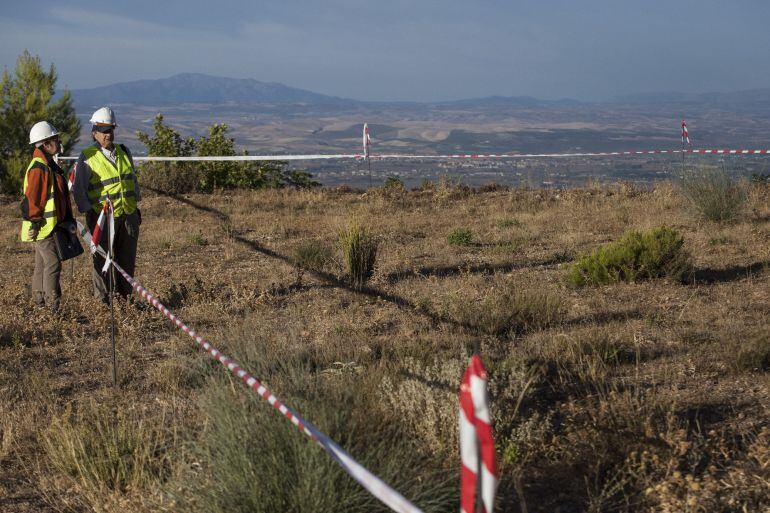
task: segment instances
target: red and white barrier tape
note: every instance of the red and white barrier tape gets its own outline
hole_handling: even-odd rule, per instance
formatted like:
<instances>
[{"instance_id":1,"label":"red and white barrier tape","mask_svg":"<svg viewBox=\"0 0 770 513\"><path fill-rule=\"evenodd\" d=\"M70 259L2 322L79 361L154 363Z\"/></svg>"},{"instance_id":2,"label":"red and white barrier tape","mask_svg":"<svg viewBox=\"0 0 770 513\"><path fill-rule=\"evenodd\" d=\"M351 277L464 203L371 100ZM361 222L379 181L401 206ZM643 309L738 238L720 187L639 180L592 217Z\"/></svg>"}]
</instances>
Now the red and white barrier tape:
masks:
<instances>
[{"instance_id":1,"label":"red and white barrier tape","mask_svg":"<svg viewBox=\"0 0 770 513\"><path fill-rule=\"evenodd\" d=\"M393 510L400 513L422 513L421 510L355 460L327 436L279 400L258 380L218 350L210 343L183 322L157 299L151 292L146 289L115 262L111 261L112 265L142 298L158 310L181 330L195 340L202 349L219 362L289 420L303 433L319 445L352 477L374 496ZM106 259L106 254L102 247L94 244L88 231L79 221L78 229L89 247L92 254L97 253Z\"/></svg>"},{"instance_id":2,"label":"red and white barrier tape","mask_svg":"<svg viewBox=\"0 0 770 513\"><path fill-rule=\"evenodd\" d=\"M389 154L371 154L367 157L376 160L381 159L518 159L543 158L596 157L631 156L677 154L724 155L770 155L770 149L687 149L683 150L651 150L600 152L508 154L478 154L470 153L419 155ZM132 157L136 161L216 162L221 161L276 161L360 159L367 158L364 154L309 154L305 155L257 155L235 156L165 157L156 156L150 157ZM77 160L77 157L59 157L59 160Z\"/></svg>"},{"instance_id":3,"label":"red and white barrier tape","mask_svg":"<svg viewBox=\"0 0 770 513\"><path fill-rule=\"evenodd\" d=\"M487 373L479 356L474 354L462 378L459 397L460 403L459 439L461 454L461 513L492 513L498 481L498 474L487 392Z\"/></svg>"}]
</instances>

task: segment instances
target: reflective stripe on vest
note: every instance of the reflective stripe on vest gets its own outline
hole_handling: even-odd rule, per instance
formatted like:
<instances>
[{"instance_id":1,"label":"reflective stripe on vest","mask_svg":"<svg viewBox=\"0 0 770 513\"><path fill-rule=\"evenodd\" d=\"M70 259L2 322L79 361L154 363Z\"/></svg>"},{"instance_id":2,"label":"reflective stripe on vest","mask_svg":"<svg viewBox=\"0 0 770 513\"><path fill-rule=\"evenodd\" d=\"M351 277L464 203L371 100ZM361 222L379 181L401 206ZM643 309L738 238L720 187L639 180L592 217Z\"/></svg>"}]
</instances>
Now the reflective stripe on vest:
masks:
<instances>
[{"instance_id":1,"label":"reflective stripe on vest","mask_svg":"<svg viewBox=\"0 0 770 513\"><path fill-rule=\"evenodd\" d=\"M92 146L83 151L86 163L92 169L87 195L93 206L94 212L100 212L103 207L102 203L108 197L112 200L115 217L133 213L137 207L134 177L134 172L127 154L120 145L116 145L116 160L115 165L104 155L99 147Z\"/></svg>"},{"instance_id":2,"label":"reflective stripe on vest","mask_svg":"<svg viewBox=\"0 0 770 513\"><path fill-rule=\"evenodd\" d=\"M34 157L26 170L23 185L23 194L26 194L28 183L29 171L34 167L44 167L45 171L49 173L49 183L43 215L43 221L36 239L29 238L28 233L32 226L32 222L27 220L22 220L21 233L21 240L24 242L31 242L44 239L50 236L57 223L55 208L54 196L55 178L46 161L38 157Z\"/></svg>"}]
</instances>

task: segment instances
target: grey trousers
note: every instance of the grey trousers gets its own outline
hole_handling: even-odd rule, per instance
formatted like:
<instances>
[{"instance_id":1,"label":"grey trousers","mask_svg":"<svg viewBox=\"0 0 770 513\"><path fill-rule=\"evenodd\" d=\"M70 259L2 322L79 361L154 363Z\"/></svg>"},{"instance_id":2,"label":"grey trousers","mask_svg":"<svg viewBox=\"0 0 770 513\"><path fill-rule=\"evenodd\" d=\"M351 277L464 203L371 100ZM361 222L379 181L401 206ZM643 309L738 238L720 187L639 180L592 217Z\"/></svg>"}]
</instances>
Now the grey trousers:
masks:
<instances>
[{"instance_id":1,"label":"grey trousers","mask_svg":"<svg viewBox=\"0 0 770 513\"><path fill-rule=\"evenodd\" d=\"M53 237L49 237L35 242L35 266L32 281L31 289L33 301L39 306L43 307L47 306L56 312L59 308L61 299L60 276L62 266L55 248Z\"/></svg>"},{"instance_id":2,"label":"grey trousers","mask_svg":"<svg viewBox=\"0 0 770 513\"><path fill-rule=\"evenodd\" d=\"M139 215L135 212L115 218L115 234L113 248L115 262L129 274L134 276L139 230ZM105 260L96 253L93 257L92 279L94 290L94 296L104 302L109 303L110 282L113 274L112 270L102 275L102 270ZM115 291L126 299L131 295L132 288L124 278L118 273L114 271L115 279ZM99 214L92 211L86 215L87 226L92 233ZM100 241L100 246L107 252L109 239L106 230Z\"/></svg>"}]
</instances>

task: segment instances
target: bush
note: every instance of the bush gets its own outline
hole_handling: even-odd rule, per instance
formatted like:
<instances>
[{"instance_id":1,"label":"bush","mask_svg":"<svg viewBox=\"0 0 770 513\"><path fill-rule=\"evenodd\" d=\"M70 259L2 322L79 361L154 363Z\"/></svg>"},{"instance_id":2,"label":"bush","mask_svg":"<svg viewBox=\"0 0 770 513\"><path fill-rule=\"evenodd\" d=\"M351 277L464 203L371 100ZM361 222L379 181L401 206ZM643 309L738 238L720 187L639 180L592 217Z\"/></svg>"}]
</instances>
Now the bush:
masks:
<instances>
[{"instance_id":1,"label":"bush","mask_svg":"<svg viewBox=\"0 0 770 513\"><path fill-rule=\"evenodd\" d=\"M249 189L293 187L298 188L309 188L319 186L318 182L312 181L312 174L299 170L285 170L285 162L233 161L182 163L162 162L147 164L141 169L142 183L150 188L168 193L209 192L215 189ZM226 135L229 128L226 124L214 124L209 127L208 136L196 140L192 138L185 139L173 129L164 124L162 115L158 113L153 124L153 136L137 131L138 138L147 148L150 156L186 157L197 153L198 156L237 156L234 140ZM245 150L241 155L246 156Z\"/></svg>"},{"instance_id":2,"label":"bush","mask_svg":"<svg viewBox=\"0 0 770 513\"><path fill-rule=\"evenodd\" d=\"M445 460L434 455L412 434L401 428L402 420L383 399L380 390L384 374L376 369L361 373L353 366L338 372L335 363L348 362L358 350L357 345L311 344L288 324L276 329L268 319L275 321L272 316L255 315L241 325L232 327L223 334L223 342L234 359L279 393L279 398L326 434L360 463L427 512L449 511L456 502L458 473L455 465L444 467ZM190 433L193 465L179 483L170 483L169 490L191 500L192 504L180 504L180 511L235 512L337 512L384 512L389 510L345 473L336 462L280 413L240 383L236 383L219 368L213 368L199 401L202 431Z\"/></svg>"},{"instance_id":3,"label":"bush","mask_svg":"<svg viewBox=\"0 0 770 513\"><path fill-rule=\"evenodd\" d=\"M148 162L141 165L138 170L138 175L141 185L153 190L160 191L171 194L181 194L201 191L201 185L203 181L203 173L198 167L190 163L152 162Z\"/></svg>"},{"instance_id":4,"label":"bush","mask_svg":"<svg viewBox=\"0 0 770 513\"><path fill-rule=\"evenodd\" d=\"M750 331L740 327L735 329L731 333L733 337L724 344L725 349L723 354L727 364L736 372L745 371L766 371L770 370L770 327L765 327L756 331Z\"/></svg>"},{"instance_id":5,"label":"bush","mask_svg":"<svg viewBox=\"0 0 770 513\"><path fill-rule=\"evenodd\" d=\"M738 214L746 201L747 193L744 187L734 181L727 171L721 168L712 166L701 166L685 172L680 178L679 183L680 191L697 213L707 220L717 222L726 222L735 218Z\"/></svg>"},{"instance_id":6,"label":"bush","mask_svg":"<svg viewBox=\"0 0 770 513\"><path fill-rule=\"evenodd\" d=\"M469 229L461 227L453 230L448 236L448 240L449 244L459 246L469 246L473 245L473 237L472 233Z\"/></svg>"},{"instance_id":7,"label":"bush","mask_svg":"<svg viewBox=\"0 0 770 513\"><path fill-rule=\"evenodd\" d=\"M618 241L600 248L590 254L582 256L568 271L568 281L577 286L592 284L596 285L624 281L630 282L642 279L665 277L680 280L691 269L690 256L683 248L683 238L675 231L666 227L659 227L646 232L629 231Z\"/></svg>"},{"instance_id":8,"label":"bush","mask_svg":"<svg viewBox=\"0 0 770 513\"><path fill-rule=\"evenodd\" d=\"M399 193L407 191L403 182L399 177L394 175L389 175L386 179L383 185L383 189L388 192L397 192Z\"/></svg>"},{"instance_id":9,"label":"bush","mask_svg":"<svg viewBox=\"0 0 770 513\"><path fill-rule=\"evenodd\" d=\"M483 300L462 305L459 312L460 321L476 326L480 332L500 337L518 334L548 327L560 321L563 315L563 309L562 300L557 296L545 290L532 288L522 288L511 282L502 282L491 290Z\"/></svg>"},{"instance_id":10,"label":"bush","mask_svg":"<svg viewBox=\"0 0 770 513\"><path fill-rule=\"evenodd\" d=\"M331 258L331 251L327 246L318 241L311 241L297 247L294 252L294 263L299 267L303 269L316 270L321 270Z\"/></svg>"},{"instance_id":11,"label":"bush","mask_svg":"<svg viewBox=\"0 0 770 513\"><path fill-rule=\"evenodd\" d=\"M207 420L207 430L200 444L200 458L206 466L206 476L195 490L205 511L249 512L301 511L327 512L343 511L390 511L386 507L348 476L334 460L271 407L243 390L234 391L229 383L211 386L203 405ZM306 391L287 399L290 405L303 412L361 463L427 511L445 511L454 501L456 484L430 469L428 461L420 455L413 443L391 423L389 427L371 426L376 435L365 442L354 438L364 435L361 426L351 425L352 415L345 411L351 408L367 408L354 398L357 383L349 382L350 391L343 395L336 386L322 395ZM298 398L309 394L315 396L312 404ZM319 382L311 379L305 386L317 389Z\"/></svg>"},{"instance_id":12,"label":"bush","mask_svg":"<svg viewBox=\"0 0 770 513\"><path fill-rule=\"evenodd\" d=\"M343 259L347 267L351 283L356 289L360 290L373 273L374 266L377 254L378 243L366 227L363 227L356 222L350 222L348 227L342 230L339 235L339 243L343 253Z\"/></svg>"}]
</instances>

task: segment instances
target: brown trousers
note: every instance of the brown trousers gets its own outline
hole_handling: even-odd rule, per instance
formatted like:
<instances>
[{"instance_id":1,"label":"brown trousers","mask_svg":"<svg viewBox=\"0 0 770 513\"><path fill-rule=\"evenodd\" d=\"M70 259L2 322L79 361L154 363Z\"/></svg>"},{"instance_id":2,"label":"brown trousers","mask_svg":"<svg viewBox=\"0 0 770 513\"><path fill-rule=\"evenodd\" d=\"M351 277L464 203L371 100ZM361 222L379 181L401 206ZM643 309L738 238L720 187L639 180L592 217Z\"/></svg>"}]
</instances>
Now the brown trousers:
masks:
<instances>
[{"instance_id":1,"label":"brown trousers","mask_svg":"<svg viewBox=\"0 0 770 513\"><path fill-rule=\"evenodd\" d=\"M62 266L55 248L55 244L52 237L49 237L35 242L35 266L32 281L31 289L33 301L39 306L43 307L47 306L56 312L59 308L61 299L60 276Z\"/></svg>"},{"instance_id":2,"label":"brown trousers","mask_svg":"<svg viewBox=\"0 0 770 513\"><path fill-rule=\"evenodd\" d=\"M114 261L130 275L134 276L139 230L139 214L135 212L115 218L115 233L113 247ZM93 258L92 279L95 297L109 304L110 283L113 275L112 269L102 274L105 259L94 253ZM122 297L127 298L131 295L132 288L124 278L118 273L114 271L115 281L115 289ZM93 211L86 213L86 222L92 234L99 214ZM107 228L100 239L100 246L107 252L109 239Z\"/></svg>"}]
</instances>

